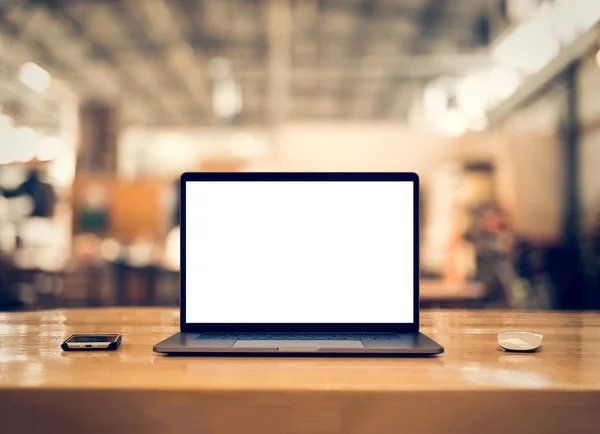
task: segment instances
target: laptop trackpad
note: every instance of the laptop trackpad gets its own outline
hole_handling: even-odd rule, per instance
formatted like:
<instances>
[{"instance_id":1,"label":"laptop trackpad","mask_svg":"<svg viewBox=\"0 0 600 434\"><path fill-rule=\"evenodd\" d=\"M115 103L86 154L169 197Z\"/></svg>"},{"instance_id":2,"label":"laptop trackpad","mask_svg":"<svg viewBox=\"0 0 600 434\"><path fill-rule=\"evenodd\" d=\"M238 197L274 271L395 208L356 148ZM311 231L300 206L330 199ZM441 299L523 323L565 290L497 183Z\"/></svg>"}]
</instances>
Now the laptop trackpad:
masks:
<instances>
[{"instance_id":1,"label":"laptop trackpad","mask_svg":"<svg viewBox=\"0 0 600 434\"><path fill-rule=\"evenodd\" d=\"M364 348L364 346L360 340L277 340L237 340L233 346L233 348L263 348L298 349L341 348Z\"/></svg>"}]
</instances>

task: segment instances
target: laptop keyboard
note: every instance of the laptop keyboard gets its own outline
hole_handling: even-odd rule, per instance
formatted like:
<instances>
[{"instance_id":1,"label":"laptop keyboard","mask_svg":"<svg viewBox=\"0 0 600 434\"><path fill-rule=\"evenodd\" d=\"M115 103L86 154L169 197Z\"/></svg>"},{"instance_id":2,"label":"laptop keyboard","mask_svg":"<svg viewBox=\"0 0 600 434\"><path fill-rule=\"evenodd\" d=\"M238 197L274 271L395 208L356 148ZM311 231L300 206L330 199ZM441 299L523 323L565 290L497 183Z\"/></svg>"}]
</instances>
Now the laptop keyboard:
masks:
<instances>
[{"instance_id":1,"label":"laptop keyboard","mask_svg":"<svg viewBox=\"0 0 600 434\"><path fill-rule=\"evenodd\" d=\"M291 334L287 333L271 334L224 334L220 333L216 334L202 333L195 338L198 340L338 340L361 340L365 339L374 340L402 340L401 335L392 333L388 334L329 334L309 333Z\"/></svg>"}]
</instances>

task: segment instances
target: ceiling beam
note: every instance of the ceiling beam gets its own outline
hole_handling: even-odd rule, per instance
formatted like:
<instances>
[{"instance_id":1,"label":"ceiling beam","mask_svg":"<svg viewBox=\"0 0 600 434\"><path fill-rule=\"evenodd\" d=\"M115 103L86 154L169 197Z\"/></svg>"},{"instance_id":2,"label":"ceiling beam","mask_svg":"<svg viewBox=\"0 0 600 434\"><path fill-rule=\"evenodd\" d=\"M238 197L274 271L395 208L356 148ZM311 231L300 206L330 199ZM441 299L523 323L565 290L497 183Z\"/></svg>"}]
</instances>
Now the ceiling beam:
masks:
<instances>
[{"instance_id":1,"label":"ceiling beam","mask_svg":"<svg viewBox=\"0 0 600 434\"><path fill-rule=\"evenodd\" d=\"M268 35L269 57L268 74L269 78L268 105L269 109L268 116L269 122L273 126L278 124L285 120L289 107L291 88L291 39L292 19L291 0L269 0L268 7Z\"/></svg>"},{"instance_id":2,"label":"ceiling beam","mask_svg":"<svg viewBox=\"0 0 600 434\"><path fill-rule=\"evenodd\" d=\"M369 42L374 32L374 19L377 15L379 3L377 0L361 0L356 6L356 11L358 14L358 24L349 39L348 51L354 58L363 58L367 52ZM340 82L339 94L350 95L351 100L355 99L356 95L356 85L354 77L350 76L345 76ZM340 113L344 115L350 115L352 111L352 105L339 98Z\"/></svg>"},{"instance_id":3,"label":"ceiling beam","mask_svg":"<svg viewBox=\"0 0 600 434\"><path fill-rule=\"evenodd\" d=\"M384 86L375 106L373 116L375 118L402 118L406 116L410 108L414 94L425 82L421 83L412 80L407 82L401 79L395 78L387 81L389 82Z\"/></svg>"},{"instance_id":4,"label":"ceiling beam","mask_svg":"<svg viewBox=\"0 0 600 434\"><path fill-rule=\"evenodd\" d=\"M181 102L184 93L181 88L180 81L175 79L169 70L168 65L163 57L162 63L167 64L162 68L139 68L132 60L140 56L144 57L149 56L145 53L133 54L130 52L126 54L122 54L126 60L125 65L121 65L120 68L127 68L144 86L154 99L167 108L170 116L183 122ZM148 41L150 48L154 54L162 55L156 49L151 35L139 21L139 16L128 7L129 2L115 2L110 5L109 10L113 18L127 34L127 36L135 40ZM168 87L163 84L168 82Z\"/></svg>"},{"instance_id":5,"label":"ceiling beam","mask_svg":"<svg viewBox=\"0 0 600 434\"><path fill-rule=\"evenodd\" d=\"M4 30L5 32L0 33L0 62L3 66L6 73L6 76L0 78L0 104L15 101L22 104L30 109L43 115L51 117L55 114L50 104L37 94L24 87L21 83L17 82L18 69L24 63L31 60L37 54L39 55L40 46L35 44L26 44L27 37L19 33L15 24L5 18L4 11L0 9L0 31Z\"/></svg>"},{"instance_id":6,"label":"ceiling beam","mask_svg":"<svg viewBox=\"0 0 600 434\"><path fill-rule=\"evenodd\" d=\"M70 37L75 38L85 43L88 48L86 62L99 62L104 65L115 66L115 58L112 52L100 42L96 40L86 31L86 27L69 13L68 8L50 4L48 4L44 9L49 15L53 19L58 22L64 33ZM136 78L126 71L120 70L118 76L118 85L120 92L130 98L143 102L142 106L149 106L150 101L166 110L161 100L156 98L152 93L139 84ZM76 70L79 68L75 65L70 65L71 69ZM41 10L38 8L32 8L32 10ZM93 19L93 16L86 18Z\"/></svg>"},{"instance_id":7,"label":"ceiling beam","mask_svg":"<svg viewBox=\"0 0 600 434\"><path fill-rule=\"evenodd\" d=\"M4 104L2 103L17 101L41 114L52 117L54 115L52 107L41 99L37 98L17 83L5 82L0 81L0 107Z\"/></svg>"},{"instance_id":8,"label":"ceiling beam","mask_svg":"<svg viewBox=\"0 0 600 434\"><path fill-rule=\"evenodd\" d=\"M322 79L338 79L340 74L356 79L379 79L389 77L412 79L420 79L444 76L461 76L470 71L492 65L489 54L457 54L449 56L402 56L387 59L377 58L358 60L325 61L318 63L301 63L297 61L291 71L291 76L295 79L317 80ZM259 65L246 67L243 71L239 71L239 75L249 78L264 77L268 70Z\"/></svg>"},{"instance_id":9,"label":"ceiling beam","mask_svg":"<svg viewBox=\"0 0 600 434\"><path fill-rule=\"evenodd\" d=\"M168 33L174 42L164 47L159 43L155 44L162 49L162 55L172 74L177 77L177 81L184 83L187 90L191 96L196 108L209 115L210 96L206 71L206 63L201 54L192 48L182 32L174 15L173 7L164 0L157 0L153 2L141 2L135 6L151 25L154 29Z\"/></svg>"},{"instance_id":10,"label":"ceiling beam","mask_svg":"<svg viewBox=\"0 0 600 434\"><path fill-rule=\"evenodd\" d=\"M150 117L156 113L147 96L135 83L131 83L132 78L118 74L114 74L115 83L118 89L118 94L108 94L90 77L107 76L114 68L113 59L105 48L89 40L85 34L81 22L61 13L55 13L49 4L48 7L31 6L20 8L21 14L20 22L11 23L21 31L15 34L10 27L3 27L8 31L4 32L7 37L11 35L14 41L12 45L21 47L21 52L26 53L29 61L33 61L38 63L50 72L52 76L59 79L63 78L77 96L81 98L111 98L117 95L128 102L137 117ZM59 46L67 47L65 41L73 40L83 47L84 57L69 60L68 64L60 61L53 50L56 40L43 45L34 32L23 33L28 28L21 22L30 18L43 24L45 20L50 20L56 24L56 29L60 30ZM88 75L87 70L93 71L95 75Z\"/></svg>"}]
</instances>

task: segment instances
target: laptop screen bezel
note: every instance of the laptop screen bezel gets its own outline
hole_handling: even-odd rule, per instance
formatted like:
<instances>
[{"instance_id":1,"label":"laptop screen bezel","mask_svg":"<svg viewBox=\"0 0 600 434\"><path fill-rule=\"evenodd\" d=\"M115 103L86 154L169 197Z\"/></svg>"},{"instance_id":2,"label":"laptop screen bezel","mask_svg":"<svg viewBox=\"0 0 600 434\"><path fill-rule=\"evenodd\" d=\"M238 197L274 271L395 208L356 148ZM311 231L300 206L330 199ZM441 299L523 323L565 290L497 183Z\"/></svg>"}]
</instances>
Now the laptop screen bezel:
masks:
<instances>
[{"instance_id":1,"label":"laptop screen bezel","mask_svg":"<svg viewBox=\"0 0 600 434\"><path fill-rule=\"evenodd\" d=\"M350 333L363 332L417 332L419 328L419 178L417 174L408 172L350 173L339 172L335 173L282 173L272 172L266 173L250 172L228 173L206 172L188 172L181 175L180 202L180 232L181 236L180 251L181 264L180 269L180 327L182 332L198 333L203 332L267 332L271 333L284 332L346 332ZM413 218L414 234L413 247L414 251L413 290L413 321L409 323L186 323L186 184L190 182L283 182L411 182L413 186Z\"/></svg>"}]
</instances>

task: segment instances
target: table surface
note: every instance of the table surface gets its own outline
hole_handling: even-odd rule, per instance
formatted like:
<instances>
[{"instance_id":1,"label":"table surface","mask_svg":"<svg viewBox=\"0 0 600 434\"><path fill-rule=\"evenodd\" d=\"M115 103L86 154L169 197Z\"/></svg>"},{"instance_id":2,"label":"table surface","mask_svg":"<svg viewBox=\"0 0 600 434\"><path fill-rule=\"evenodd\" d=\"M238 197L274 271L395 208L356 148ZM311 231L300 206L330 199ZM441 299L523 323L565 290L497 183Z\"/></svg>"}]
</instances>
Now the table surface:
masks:
<instances>
[{"instance_id":1,"label":"table surface","mask_svg":"<svg viewBox=\"0 0 600 434\"><path fill-rule=\"evenodd\" d=\"M472 311L425 311L422 315L422 330L447 348L443 355L430 358L239 358L168 357L152 353L151 346L178 330L178 311L161 308L110 308L0 314L0 417L4 433L51 433L80 432L106 434L197 432L202 434L257 433L323 434L424 433L548 434L569 432L597 434L600 423L600 315L596 313L555 313ZM116 352L62 352L58 345L71 333L117 333L123 334L123 346ZM531 354L505 353L496 344L498 330L530 330L545 334L542 350Z\"/></svg>"},{"instance_id":2,"label":"table surface","mask_svg":"<svg viewBox=\"0 0 600 434\"><path fill-rule=\"evenodd\" d=\"M372 359L366 358L230 358L170 357L152 353L152 345L178 331L179 314L177 310L162 308L100 308L0 314L0 388L89 388L195 390L260 390L361 391L523 389L536 390L587 390L600 391L600 314L594 313L505 312L493 311L423 311L421 330L446 348L445 354L431 358ZM120 333L124 336L121 348L114 352L63 352L59 347L62 341L72 333ZM497 346L497 332L503 330L525 330L544 333L544 344L538 353L506 353Z\"/></svg>"}]
</instances>

